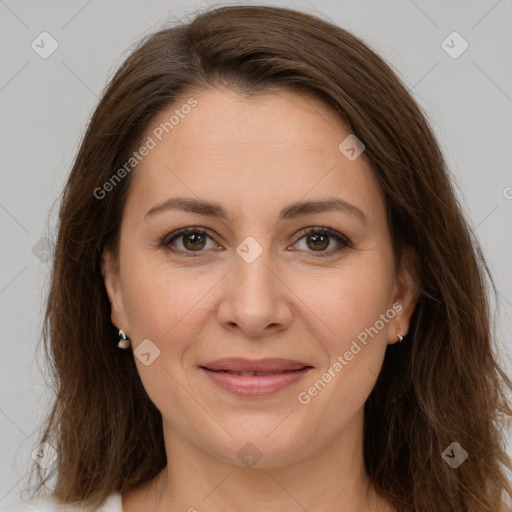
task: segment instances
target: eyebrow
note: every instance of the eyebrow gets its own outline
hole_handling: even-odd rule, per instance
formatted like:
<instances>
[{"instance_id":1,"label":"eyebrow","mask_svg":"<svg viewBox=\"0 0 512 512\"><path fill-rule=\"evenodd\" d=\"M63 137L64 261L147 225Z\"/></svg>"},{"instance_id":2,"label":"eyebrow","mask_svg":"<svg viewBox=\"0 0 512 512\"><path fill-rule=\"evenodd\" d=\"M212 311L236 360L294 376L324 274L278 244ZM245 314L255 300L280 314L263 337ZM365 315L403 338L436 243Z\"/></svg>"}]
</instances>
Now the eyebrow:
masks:
<instances>
[{"instance_id":1,"label":"eyebrow","mask_svg":"<svg viewBox=\"0 0 512 512\"><path fill-rule=\"evenodd\" d=\"M321 200L297 202L289 205L282 209L279 216L280 220L286 220L310 214L323 213L334 211L344 213L359 218L365 225L369 221L363 211L354 205L340 198L329 198ZM228 220L229 216L227 212L220 204L206 201L194 198L178 197L173 197L153 207L145 214L144 219L145 220L160 213L174 210L187 212L224 220Z\"/></svg>"}]
</instances>

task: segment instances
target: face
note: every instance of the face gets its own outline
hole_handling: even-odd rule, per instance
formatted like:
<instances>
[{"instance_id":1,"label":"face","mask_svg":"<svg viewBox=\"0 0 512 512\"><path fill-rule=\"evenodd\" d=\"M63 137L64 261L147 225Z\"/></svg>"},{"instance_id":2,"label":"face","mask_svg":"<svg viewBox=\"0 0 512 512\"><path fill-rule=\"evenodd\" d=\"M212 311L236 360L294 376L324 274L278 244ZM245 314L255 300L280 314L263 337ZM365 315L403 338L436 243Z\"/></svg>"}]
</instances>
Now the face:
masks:
<instances>
[{"instance_id":1,"label":"face","mask_svg":"<svg viewBox=\"0 0 512 512\"><path fill-rule=\"evenodd\" d=\"M318 100L292 92L278 90L249 100L223 88L190 95L197 101L160 140L154 133L189 97L158 115L147 134L157 143L137 166L123 213L118 263L104 250L103 272L112 310L112 323L123 328L131 339L135 362L146 392L162 414L166 437L175 436L214 456L241 465L243 450L260 453L259 467L289 463L314 453L345 431L360 414L380 370L387 345L397 342L396 332L406 335L414 305L406 267L395 276L391 241L383 199L364 153L356 158L338 148L350 133L333 111ZM271 366L260 367L261 371L279 370L274 376L228 374L239 366L210 369L216 359L236 357L254 361L274 357L295 361L302 370ZM339 201L337 208L326 208L325 200ZM295 203L319 202L308 208ZM171 204L173 198L189 200Z\"/></svg>"}]
</instances>

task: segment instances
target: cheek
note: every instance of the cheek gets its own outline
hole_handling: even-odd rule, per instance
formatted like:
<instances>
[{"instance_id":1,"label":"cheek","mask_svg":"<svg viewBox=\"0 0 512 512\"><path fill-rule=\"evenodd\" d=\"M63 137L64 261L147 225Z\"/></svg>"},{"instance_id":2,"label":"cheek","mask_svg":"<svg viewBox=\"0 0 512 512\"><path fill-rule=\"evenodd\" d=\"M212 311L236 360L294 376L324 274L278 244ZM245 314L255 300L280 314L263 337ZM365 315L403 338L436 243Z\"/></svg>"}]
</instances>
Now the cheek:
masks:
<instances>
[{"instance_id":1,"label":"cheek","mask_svg":"<svg viewBox=\"0 0 512 512\"><path fill-rule=\"evenodd\" d=\"M122 277L126 308L129 318L132 336L135 340L135 344L146 338L153 340L163 352L164 347L168 357L181 352L199 333L204 320L206 300L219 278L213 272L201 271L200 267L188 269L171 265L160 255L141 253L137 255L134 251L126 260L125 268L129 269Z\"/></svg>"},{"instance_id":2,"label":"cheek","mask_svg":"<svg viewBox=\"0 0 512 512\"><path fill-rule=\"evenodd\" d=\"M318 338L323 337L332 341L332 345L341 349L367 327L372 326L389 307L389 300L392 284L392 278L386 266L378 263L366 260L360 263L348 264L334 271L318 273L308 277L303 274L295 279L294 290L308 308L304 311L317 326Z\"/></svg>"},{"instance_id":3,"label":"cheek","mask_svg":"<svg viewBox=\"0 0 512 512\"><path fill-rule=\"evenodd\" d=\"M177 307L169 307L169 298L179 290L171 290L167 283L159 278L158 272L146 272L142 266L131 266L133 270L125 280L126 286L125 293L127 309L133 338L160 338L164 332L170 329L174 323L175 316L179 314L179 301Z\"/></svg>"},{"instance_id":4,"label":"cheek","mask_svg":"<svg viewBox=\"0 0 512 512\"><path fill-rule=\"evenodd\" d=\"M337 402L341 400L348 409L360 407L371 391L374 385L381 368L387 346L387 334L389 323L394 316L394 310L390 307L389 298L392 285L392 276L388 271L388 266L376 263L375 265L361 268L356 272L353 268L352 278L341 279L333 302L337 308L331 307L329 314L334 323L332 329L340 336L328 347L331 363L338 361L341 366L333 392L332 400Z\"/></svg>"},{"instance_id":5,"label":"cheek","mask_svg":"<svg viewBox=\"0 0 512 512\"><path fill-rule=\"evenodd\" d=\"M389 322L394 315L389 313L389 298L392 285L392 278L386 258L382 255L366 253L367 258L359 263L349 264L322 279L306 280L312 286L304 287L298 295L307 297L307 305L313 312L310 330L322 345L326 355L325 364L321 369L321 380L326 384L318 383L318 399L314 398L316 405L324 407L332 407L340 413L339 421L344 421L360 408L370 393L380 371L387 346L387 333ZM315 386L315 381L306 384Z\"/></svg>"},{"instance_id":6,"label":"cheek","mask_svg":"<svg viewBox=\"0 0 512 512\"><path fill-rule=\"evenodd\" d=\"M197 317L201 312L197 296L202 291L191 285L189 276L171 270L169 266L165 266L146 255L132 256L126 258L125 268L129 269L123 277L123 291L130 324L132 344L136 366L143 385L150 399L165 416L173 419L174 424L182 420L175 416L176 411L187 410L187 394L179 383L184 382L182 363L184 355L193 346L193 342L198 336L196 328L202 326ZM150 354L148 366L139 355L148 350Z\"/></svg>"}]
</instances>

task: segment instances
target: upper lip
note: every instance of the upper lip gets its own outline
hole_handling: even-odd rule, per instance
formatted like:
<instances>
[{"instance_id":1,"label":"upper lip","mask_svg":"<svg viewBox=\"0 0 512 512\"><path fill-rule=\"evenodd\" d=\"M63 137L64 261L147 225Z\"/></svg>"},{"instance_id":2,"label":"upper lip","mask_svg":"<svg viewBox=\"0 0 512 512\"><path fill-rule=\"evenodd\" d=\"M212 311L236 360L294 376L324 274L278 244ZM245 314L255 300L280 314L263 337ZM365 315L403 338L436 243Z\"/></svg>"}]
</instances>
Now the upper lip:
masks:
<instances>
[{"instance_id":1,"label":"upper lip","mask_svg":"<svg viewBox=\"0 0 512 512\"><path fill-rule=\"evenodd\" d=\"M224 370L240 372L273 372L291 370L296 370L312 366L299 361L280 358L268 358L253 360L242 358L233 357L231 358L224 358L202 364L199 366L215 371Z\"/></svg>"}]
</instances>

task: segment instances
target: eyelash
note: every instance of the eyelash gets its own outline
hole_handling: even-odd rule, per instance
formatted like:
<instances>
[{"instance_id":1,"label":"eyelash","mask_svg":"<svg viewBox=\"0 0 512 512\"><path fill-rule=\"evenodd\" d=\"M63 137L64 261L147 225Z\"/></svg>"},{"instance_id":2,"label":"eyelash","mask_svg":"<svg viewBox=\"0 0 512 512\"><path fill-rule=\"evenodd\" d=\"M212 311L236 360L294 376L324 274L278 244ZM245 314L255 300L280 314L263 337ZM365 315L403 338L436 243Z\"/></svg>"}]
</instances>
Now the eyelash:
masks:
<instances>
[{"instance_id":1,"label":"eyelash","mask_svg":"<svg viewBox=\"0 0 512 512\"><path fill-rule=\"evenodd\" d=\"M347 248L353 248L352 240L342 235L336 231L324 226L320 226L318 227L310 228L304 232L297 242L309 235L314 234L327 235L335 239L340 245L340 247L326 251L321 251L317 252L313 251L307 251L313 253L315 258L317 257L321 258L331 256L338 253ZM175 253L180 253L185 255L185 257L200 257L204 254L205 250L195 251L186 251L179 249L175 249L171 247L172 242L173 242L180 237L192 233L212 238L204 228L194 227L188 227L176 231L168 235L162 240L161 244L165 249Z\"/></svg>"}]
</instances>

